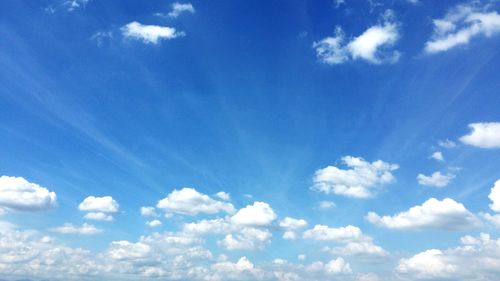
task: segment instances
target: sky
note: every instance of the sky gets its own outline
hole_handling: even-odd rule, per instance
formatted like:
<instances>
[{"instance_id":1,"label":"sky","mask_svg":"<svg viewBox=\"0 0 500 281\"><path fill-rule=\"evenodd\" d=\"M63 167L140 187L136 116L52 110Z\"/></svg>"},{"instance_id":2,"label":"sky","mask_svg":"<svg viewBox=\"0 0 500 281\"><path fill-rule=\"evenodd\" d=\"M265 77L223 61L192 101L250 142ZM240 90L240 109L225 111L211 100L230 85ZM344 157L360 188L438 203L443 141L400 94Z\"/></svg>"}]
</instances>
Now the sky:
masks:
<instances>
[{"instance_id":1,"label":"sky","mask_svg":"<svg viewBox=\"0 0 500 281\"><path fill-rule=\"evenodd\" d=\"M500 279L500 1L366 0L175 1L161 0L50 0L30 1L2 0L0 8L0 280L50 280L317 281L330 280L351 281L444 280L493 281Z\"/></svg>"}]
</instances>

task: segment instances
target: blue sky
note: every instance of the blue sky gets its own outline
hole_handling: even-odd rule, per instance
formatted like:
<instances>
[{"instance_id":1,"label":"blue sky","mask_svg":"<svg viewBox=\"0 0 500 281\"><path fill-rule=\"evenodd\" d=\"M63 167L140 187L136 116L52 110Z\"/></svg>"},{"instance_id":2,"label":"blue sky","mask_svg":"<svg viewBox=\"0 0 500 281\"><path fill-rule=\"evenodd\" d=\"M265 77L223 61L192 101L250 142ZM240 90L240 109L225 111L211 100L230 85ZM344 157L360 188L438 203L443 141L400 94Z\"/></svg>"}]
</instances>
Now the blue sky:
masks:
<instances>
[{"instance_id":1,"label":"blue sky","mask_svg":"<svg viewBox=\"0 0 500 281\"><path fill-rule=\"evenodd\" d=\"M500 3L496 1L304 1L121 1L71 0L17 1L5 0L0 6L0 279L63 280L390 280L497 280L500 275L500 79Z\"/></svg>"}]
</instances>

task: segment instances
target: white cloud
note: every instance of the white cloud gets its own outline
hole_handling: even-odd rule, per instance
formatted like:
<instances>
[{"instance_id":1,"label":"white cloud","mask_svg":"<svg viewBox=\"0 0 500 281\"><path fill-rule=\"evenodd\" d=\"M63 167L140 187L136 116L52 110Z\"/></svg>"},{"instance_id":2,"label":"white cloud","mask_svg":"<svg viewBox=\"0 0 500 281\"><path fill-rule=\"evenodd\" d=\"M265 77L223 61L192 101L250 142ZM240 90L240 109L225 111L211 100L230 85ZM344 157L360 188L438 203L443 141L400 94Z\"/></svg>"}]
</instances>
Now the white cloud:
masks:
<instances>
[{"instance_id":1,"label":"white cloud","mask_svg":"<svg viewBox=\"0 0 500 281\"><path fill-rule=\"evenodd\" d=\"M491 189L491 191L488 197L492 202L493 203L489 205L491 209L492 210L496 212L500 212L500 180L497 180L494 185Z\"/></svg>"},{"instance_id":2,"label":"white cloud","mask_svg":"<svg viewBox=\"0 0 500 281\"><path fill-rule=\"evenodd\" d=\"M90 212L85 215L84 218L91 220L106 221L112 221L113 219L113 217L112 216L102 212Z\"/></svg>"},{"instance_id":3,"label":"white cloud","mask_svg":"<svg viewBox=\"0 0 500 281\"><path fill-rule=\"evenodd\" d=\"M141 215L147 217L155 217L159 215L155 212L155 208L153 207L141 207L140 210Z\"/></svg>"},{"instance_id":4,"label":"white cloud","mask_svg":"<svg viewBox=\"0 0 500 281\"><path fill-rule=\"evenodd\" d=\"M191 3L184 3L174 2L171 7L172 9L168 14L167 16L173 18L177 18L180 14L185 13L195 13L195 10Z\"/></svg>"},{"instance_id":5,"label":"white cloud","mask_svg":"<svg viewBox=\"0 0 500 281\"><path fill-rule=\"evenodd\" d=\"M148 221L146 224L151 227L157 227L162 225L161 221L157 220L151 220L153 221Z\"/></svg>"},{"instance_id":6,"label":"white cloud","mask_svg":"<svg viewBox=\"0 0 500 281\"><path fill-rule=\"evenodd\" d=\"M450 149L453 148L457 147L457 144L455 142L448 139L444 140L440 140L438 141L438 145L444 148Z\"/></svg>"},{"instance_id":7,"label":"white cloud","mask_svg":"<svg viewBox=\"0 0 500 281\"><path fill-rule=\"evenodd\" d=\"M223 191L219 191L221 192L216 193L216 196L220 199L226 201L230 201L231 199L230 194Z\"/></svg>"},{"instance_id":8,"label":"white cloud","mask_svg":"<svg viewBox=\"0 0 500 281\"><path fill-rule=\"evenodd\" d=\"M236 214L231 217L231 222L237 225L252 226L267 226L271 224L277 217L277 216L273 210L270 205L264 202L254 202L253 205L249 205L239 210Z\"/></svg>"},{"instance_id":9,"label":"white cloud","mask_svg":"<svg viewBox=\"0 0 500 281\"><path fill-rule=\"evenodd\" d=\"M296 231L307 226L307 222L303 219L297 219L289 217L285 217L279 224L280 227L285 229L285 231L282 237L287 240L293 240L297 238L297 236Z\"/></svg>"},{"instance_id":10,"label":"white cloud","mask_svg":"<svg viewBox=\"0 0 500 281\"><path fill-rule=\"evenodd\" d=\"M79 210L83 211L92 212L115 213L119 211L119 203L110 196L98 197L93 196L89 196L83 200L79 205Z\"/></svg>"},{"instance_id":11,"label":"white cloud","mask_svg":"<svg viewBox=\"0 0 500 281\"><path fill-rule=\"evenodd\" d=\"M345 165L350 168L345 170L332 166L317 170L313 178L314 186L311 188L316 191L323 192L327 194L333 193L344 196L358 198L364 198L373 197L378 186L393 183L395 180L391 172L399 168L397 164L390 164L380 160L375 161L371 163L366 161L362 158L349 156L346 156L341 159Z\"/></svg>"},{"instance_id":12,"label":"white cloud","mask_svg":"<svg viewBox=\"0 0 500 281\"><path fill-rule=\"evenodd\" d=\"M438 151L435 152L429 157L438 161L444 161L444 157L442 152Z\"/></svg>"},{"instance_id":13,"label":"white cloud","mask_svg":"<svg viewBox=\"0 0 500 281\"><path fill-rule=\"evenodd\" d=\"M64 2L63 1L63 6L66 6L68 10L69 11L73 11L80 8L84 8L88 3L91 0L68 0Z\"/></svg>"},{"instance_id":14,"label":"white cloud","mask_svg":"<svg viewBox=\"0 0 500 281\"><path fill-rule=\"evenodd\" d=\"M338 258L332 260L325 264L323 262L319 261L313 263L307 267L308 272L309 271L321 271L325 273L327 275L331 275L348 274L352 273L352 270L349 263L345 262L345 261L342 257L338 257Z\"/></svg>"},{"instance_id":15,"label":"white cloud","mask_svg":"<svg viewBox=\"0 0 500 281\"><path fill-rule=\"evenodd\" d=\"M270 242L272 235L267 229L261 229L248 227L244 227L239 233L235 234L229 234L224 237L225 238L217 243L228 250L250 250L261 249Z\"/></svg>"},{"instance_id":16,"label":"white cloud","mask_svg":"<svg viewBox=\"0 0 500 281\"><path fill-rule=\"evenodd\" d=\"M140 260L149 257L152 250L151 246L142 242L132 243L128 241L113 241L110 246L107 252L107 257L108 255L111 259L118 260Z\"/></svg>"},{"instance_id":17,"label":"white cloud","mask_svg":"<svg viewBox=\"0 0 500 281\"><path fill-rule=\"evenodd\" d=\"M336 206L334 202L330 201L321 201L319 202L318 203L318 207L321 209L328 209L332 208Z\"/></svg>"},{"instance_id":18,"label":"white cloud","mask_svg":"<svg viewBox=\"0 0 500 281\"><path fill-rule=\"evenodd\" d=\"M309 229L304 232L302 236L306 239L309 239L327 241L336 241L345 242L356 241L360 241L366 239L362 232L358 227L350 225L343 227L335 228L331 228L325 225L314 225L313 229Z\"/></svg>"},{"instance_id":19,"label":"white cloud","mask_svg":"<svg viewBox=\"0 0 500 281\"><path fill-rule=\"evenodd\" d=\"M0 209L14 210L19 211L40 211L49 209L55 207L57 204L57 198L55 192L51 192L46 188L34 183L29 182L21 177L0 176Z\"/></svg>"},{"instance_id":20,"label":"white cloud","mask_svg":"<svg viewBox=\"0 0 500 281\"><path fill-rule=\"evenodd\" d=\"M428 176L421 174L420 173L417 177L418 183L421 185L435 187L441 188L447 186L455 177L455 175L450 173L446 174L440 174L442 173L438 171L431 174L433 175Z\"/></svg>"},{"instance_id":21,"label":"white cloud","mask_svg":"<svg viewBox=\"0 0 500 281\"><path fill-rule=\"evenodd\" d=\"M500 214L496 214L492 215L488 213L479 213L480 217L487 222L500 229Z\"/></svg>"},{"instance_id":22,"label":"white cloud","mask_svg":"<svg viewBox=\"0 0 500 281\"><path fill-rule=\"evenodd\" d=\"M171 213L176 213L186 215L196 215L200 213L211 214L220 213L218 212L234 213L234 206L230 203L219 201L213 199L207 195L200 193L192 188L183 188L180 190L174 190L165 198L159 201L156 207L162 209L168 214Z\"/></svg>"},{"instance_id":23,"label":"white cloud","mask_svg":"<svg viewBox=\"0 0 500 281\"><path fill-rule=\"evenodd\" d=\"M460 45L467 45L471 39L480 35L490 37L500 31L500 16L496 11L492 12L488 12L486 7L481 8L470 5L458 5L449 11L444 18L434 20L434 30L430 40L425 44L425 51L430 54L445 51Z\"/></svg>"},{"instance_id":24,"label":"white cloud","mask_svg":"<svg viewBox=\"0 0 500 281\"><path fill-rule=\"evenodd\" d=\"M456 265L450 263L450 262L441 250L435 249L430 249L416 255L408 259L401 259L398 266L397 265L396 271L400 273L412 275L418 279L422 279L445 278L450 276L457 271Z\"/></svg>"},{"instance_id":25,"label":"white cloud","mask_svg":"<svg viewBox=\"0 0 500 281\"><path fill-rule=\"evenodd\" d=\"M156 44L161 40L167 40L176 38L181 37L185 35L185 33L176 31L176 29L171 27L162 26L154 25L144 25L138 22L134 21L129 23L121 28L122 35L125 37L135 39L141 40L145 43L149 43Z\"/></svg>"},{"instance_id":26,"label":"white cloud","mask_svg":"<svg viewBox=\"0 0 500 281\"><path fill-rule=\"evenodd\" d=\"M324 248L325 251L341 256L353 256L376 257L386 257L389 253L381 247L375 244L368 238L367 241L359 242L350 242L345 245L341 247L336 247L332 248L328 247Z\"/></svg>"},{"instance_id":27,"label":"white cloud","mask_svg":"<svg viewBox=\"0 0 500 281\"><path fill-rule=\"evenodd\" d=\"M471 133L460 138L460 142L461 141L466 144L477 147L490 149L495 148L500 148L500 122L491 122L489 123L473 123L468 126L471 130Z\"/></svg>"},{"instance_id":28,"label":"white cloud","mask_svg":"<svg viewBox=\"0 0 500 281\"><path fill-rule=\"evenodd\" d=\"M317 42L313 42L313 47L316 51L317 57L321 62L329 64L340 64L346 62L351 59L362 59L375 64L390 62L396 62L399 58L399 52L395 51L387 51L388 48L393 46L399 38L398 25L391 20L392 16L386 16L383 24L373 26L364 31L362 34L346 43L344 31L338 26L333 37L327 37ZM393 14L390 11L385 14Z\"/></svg>"},{"instance_id":29,"label":"white cloud","mask_svg":"<svg viewBox=\"0 0 500 281\"><path fill-rule=\"evenodd\" d=\"M380 216L373 212L368 213L367 220L372 223L379 226L392 229L433 229L456 230L465 229L477 226L479 222L477 218L461 204L447 197L441 201L434 198L430 198L421 205L415 206L406 211L393 216Z\"/></svg>"},{"instance_id":30,"label":"white cloud","mask_svg":"<svg viewBox=\"0 0 500 281\"><path fill-rule=\"evenodd\" d=\"M63 234L75 234L88 235L92 235L97 234L102 232L102 230L95 227L95 226L85 223L80 227L74 225L70 223L66 223L62 226L49 229L53 232L55 232Z\"/></svg>"}]
</instances>

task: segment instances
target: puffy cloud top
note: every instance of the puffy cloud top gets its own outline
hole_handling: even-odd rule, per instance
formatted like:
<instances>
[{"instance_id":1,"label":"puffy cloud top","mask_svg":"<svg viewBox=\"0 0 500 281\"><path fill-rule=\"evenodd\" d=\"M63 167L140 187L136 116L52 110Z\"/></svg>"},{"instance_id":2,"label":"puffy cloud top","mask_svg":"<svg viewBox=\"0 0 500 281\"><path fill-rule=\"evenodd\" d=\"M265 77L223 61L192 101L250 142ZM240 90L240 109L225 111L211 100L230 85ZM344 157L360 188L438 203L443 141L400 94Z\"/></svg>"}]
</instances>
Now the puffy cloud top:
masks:
<instances>
[{"instance_id":1,"label":"puffy cloud top","mask_svg":"<svg viewBox=\"0 0 500 281\"><path fill-rule=\"evenodd\" d=\"M89 196L83 200L79 205L79 210L84 211L95 212L110 213L114 213L119 211L119 205L117 201L115 200L110 196L98 197L93 196Z\"/></svg>"},{"instance_id":2,"label":"puffy cloud top","mask_svg":"<svg viewBox=\"0 0 500 281\"><path fill-rule=\"evenodd\" d=\"M469 128L472 130L469 134L462 137L459 139L464 143L473 146L481 148L500 148L500 122L491 122L489 123L475 123L469 124Z\"/></svg>"},{"instance_id":3,"label":"puffy cloud top","mask_svg":"<svg viewBox=\"0 0 500 281\"><path fill-rule=\"evenodd\" d=\"M145 43L157 44L161 40L167 40L176 38L186 35L182 32L178 32L175 28L165 26L151 25L145 25L135 21L129 23L121 28L122 35L127 38L129 38L141 40Z\"/></svg>"},{"instance_id":4,"label":"puffy cloud top","mask_svg":"<svg viewBox=\"0 0 500 281\"><path fill-rule=\"evenodd\" d=\"M234 213L234 208L231 203L215 200L207 195L203 194L192 188L183 188L180 190L174 190L165 198L158 202L157 207L164 210L168 213L176 213L186 215L196 215L200 213L213 214L220 212Z\"/></svg>"},{"instance_id":5,"label":"puffy cloud top","mask_svg":"<svg viewBox=\"0 0 500 281\"><path fill-rule=\"evenodd\" d=\"M235 215L231 217L231 221L235 224L239 225L252 226L266 226L271 224L277 217L277 216L273 210L270 205L264 202L254 202L253 205L249 205L239 210Z\"/></svg>"},{"instance_id":6,"label":"puffy cloud top","mask_svg":"<svg viewBox=\"0 0 500 281\"><path fill-rule=\"evenodd\" d=\"M0 207L20 211L35 211L46 210L56 206L57 202L56 193L49 190L37 184L29 182L25 179L21 177L0 176Z\"/></svg>"}]
</instances>

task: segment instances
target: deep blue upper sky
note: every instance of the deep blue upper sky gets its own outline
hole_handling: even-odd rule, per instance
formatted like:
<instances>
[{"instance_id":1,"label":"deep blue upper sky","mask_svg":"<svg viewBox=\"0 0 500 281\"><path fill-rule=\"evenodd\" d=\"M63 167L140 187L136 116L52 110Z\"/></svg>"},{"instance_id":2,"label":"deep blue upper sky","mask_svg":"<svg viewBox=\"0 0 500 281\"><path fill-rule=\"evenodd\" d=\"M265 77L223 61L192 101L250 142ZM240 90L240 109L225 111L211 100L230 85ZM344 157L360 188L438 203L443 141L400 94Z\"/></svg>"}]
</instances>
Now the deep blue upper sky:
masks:
<instances>
[{"instance_id":1,"label":"deep blue upper sky","mask_svg":"<svg viewBox=\"0 0 500 281\"><path fill-rule=\"evenodd\" d=\"M53 278L68 277L91 280L137 278L156 275L165 280L243 280L244 276L253 280L402 280L415 279L496 280L500 272L478 264L465 274L460 268L466 261L488 257L500 264L500 248L483 242L470 257L460 252L460 237L489 232L493 245L500 233L500 195L492 195L500 165L500 7L497 1L321 1L289 0L273 1L194 1L177 3L179 14L175 16L176 3L162 0L119 0L25 1L5 0L0 3L0 173L5 182L0 181L0 255L9 253L10 260L0 258L0 278ZM45 256L30 257L21 250L1 248L12 240L35 252L47 247L31 239L23 240L14 235L32 231L40 237L52 237L51 248L66 246L69 251L80 246L109 263L107 270L96 266L83 273L75 273L62 260L58 272L45 265L33 272L33 264L50 260ZM170 236L203 239L188 245L210 251L211 255L186 267L207 269L199 276L179 269L175 278L171 263L179 255L160 251ZM185 232L185 223L218 218L230 229L194 234ZM312 231L320 224L342 233L349 224L363 232L362 237L339 238ZM106 210L110 200L85 209L80 203L89 196L100 197L111 196L120 210ZM195 209L206 201L235 206L233 211L212 206L195 214L181 210L180 203ZM242 223L235 218L246 205L255 207L247 220L262 218L266 223ZM308 226L288 226L284 217L306 220ZM57 201L41 195L34 184L57 194ZM344 156L358 157L363 168L355 169ZM152 206L158 216L141 215L140 207ZM75 264L84 264L84 253L65 253L76 260ZM131 257L116 257L119 246L127 253L139 252ZM196 193L175 199L175 191L186 192L193 188ZM219 190L230 194L230 200L217 197ZM21 265L12 262L17 255L25 257ZM145 224L157 219L163 225L152 227ZM157 202L165 197L171 203L166 207ZM26 190L13 177L24 178ZM444 159L431 158L440 151ZM296 237L282 236L289 230ZM267 208L253 202L265 202Z\"/></svg>"}]
</instances>

